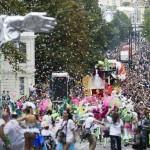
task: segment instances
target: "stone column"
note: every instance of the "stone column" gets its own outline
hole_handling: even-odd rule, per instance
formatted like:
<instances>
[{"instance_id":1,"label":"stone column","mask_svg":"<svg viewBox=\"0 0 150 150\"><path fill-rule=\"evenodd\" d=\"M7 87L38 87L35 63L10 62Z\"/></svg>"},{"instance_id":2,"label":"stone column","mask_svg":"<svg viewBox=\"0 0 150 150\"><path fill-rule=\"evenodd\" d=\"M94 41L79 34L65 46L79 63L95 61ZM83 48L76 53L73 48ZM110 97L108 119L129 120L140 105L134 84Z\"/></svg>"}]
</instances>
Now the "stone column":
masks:
<instances>
[{"instance_id":1,"label":"stone column","mask_svg":"<svg viewBox=\"0 0 150 150\"><path fill-rule=\"evenodd\" d=\"M33 86L35 83L35 37L36 37L34 33L32 32L24 32L23 34L22 32L21 38L21 42L27 43L26 44L26 68L24 68L26 72L25 85L25 92L28 96L29 92L29 87L32 83Z\"/></svg>"}]
</instances>

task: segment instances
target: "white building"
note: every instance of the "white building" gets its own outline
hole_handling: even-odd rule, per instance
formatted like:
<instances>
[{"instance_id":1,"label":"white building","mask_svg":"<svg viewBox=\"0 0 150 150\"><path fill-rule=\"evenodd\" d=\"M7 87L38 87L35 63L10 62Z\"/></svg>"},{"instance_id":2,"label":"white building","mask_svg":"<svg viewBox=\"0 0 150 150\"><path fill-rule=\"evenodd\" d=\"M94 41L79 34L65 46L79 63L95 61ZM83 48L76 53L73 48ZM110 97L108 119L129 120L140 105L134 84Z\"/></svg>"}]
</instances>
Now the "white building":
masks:
<instances>
[{"instance_id":1,"label":"white building","mask_svg":"<svg viewBox=\"0 0 150 150\"><path fill-rule=\"evenodd\" d=\"M142 24L144 20L144 13L147 2L146 4L146 0L134 0L132 4L132 5L134 8L134 16L133 21L134 19L134 24Z\"/></svg>"},{"instance_id":2,"label":"white building","mask_svg":"<svg viewBox=\"0 0 150 150\"><path fill-rule=\"evenodd\" d=\"M99 5L102 9L103 12L104 10L104 12L109 10L110 12L110 10L114 12L114 11L118 10L124 12L131 20L132 24L142 24L143 22L143 17L146 4L146 0L99 0Z\"/></svg>"},{"instance_id":3,"label":"white building","mask_svg":"<svg viewBox=\"0 0 150 150\"><path fill-rule=\"evenodd\" d=\"M101 6L105 6L109 7L116 6L116 7L120 6L120 2L121 4L120 0L99 0L99 5Z\"/></svg>"},{"instance_id":4,"label":"white building","mask_svg":"<svg viewBox=\"0 0 150 150\"><path fill-rule=\"evenodd\" d=\"M35 80L35 36L33 32L25 32L21 34L20 42L24 43L24 47L26 55L26 61L19 64L20 68L24 71L15 73L12 68L12 67L8 62L8 61L4 59L4 56L1 57L1 68L0 66L1 71L0 76L1 74L0 90L1 94L3 90L8 91L9 91L10 95L11 96L15 99L16 99L24 95L28 95L29 93L29 87L32 83L34 86Z\"/></svg>"}]
</instances>

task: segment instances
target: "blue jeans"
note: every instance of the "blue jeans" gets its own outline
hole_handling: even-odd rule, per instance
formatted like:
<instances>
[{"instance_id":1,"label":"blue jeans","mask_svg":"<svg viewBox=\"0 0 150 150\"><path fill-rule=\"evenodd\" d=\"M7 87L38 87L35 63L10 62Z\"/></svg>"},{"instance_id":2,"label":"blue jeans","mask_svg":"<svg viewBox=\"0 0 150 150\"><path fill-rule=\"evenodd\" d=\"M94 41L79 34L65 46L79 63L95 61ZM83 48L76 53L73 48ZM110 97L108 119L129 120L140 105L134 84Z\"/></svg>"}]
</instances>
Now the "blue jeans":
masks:
<instances>
[{"instance_id":1,"label":"blue jeans","mask_svg":"<svg viewBox=\"0 0 150 150\"><path fill-rule=\"evenodd\" d=\"M121 137L119 136L112 136L111 134L110 138L111 142L111 150L121 150Z\"/></svg>"}]
</instances>

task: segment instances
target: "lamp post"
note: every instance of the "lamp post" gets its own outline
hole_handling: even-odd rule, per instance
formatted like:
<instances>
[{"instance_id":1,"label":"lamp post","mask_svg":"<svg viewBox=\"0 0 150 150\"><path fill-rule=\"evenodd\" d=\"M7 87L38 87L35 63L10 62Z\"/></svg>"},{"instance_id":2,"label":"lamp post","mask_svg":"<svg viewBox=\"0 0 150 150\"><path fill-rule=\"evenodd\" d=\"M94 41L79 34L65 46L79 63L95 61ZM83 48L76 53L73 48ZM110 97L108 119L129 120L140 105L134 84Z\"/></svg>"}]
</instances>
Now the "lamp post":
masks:
<instances>
[{"instance_id":1,"label":"lamp post","mask_svg":"<svg viewBox=\"0 0 150 150\"><path fill-rule=\"evenodd\" d=\"M0 50L0 116L1 118L2 110L2 95L1 91L2 91L1 86L2 82L1 84L2 79L2 75L1 66L2 61L1 56L2 54Z\"/></svg>"},{"instance_id":2,"label":"lamp post","mask_svg":"<svg viewBox=\"0 0 150 150\"><path fill-rule=\"evenodd\" d=\"M0 118L2 114L2 63L3 59L2 58L2 53L0 49Z\"/></svg>"},{"instance_id":3,"label":"lamp post","mask_svg":"<svg viewBox=\"0 0 150 150\"><path fill-rule=\"evenodd\" d=\"M2 93L1 94L2 88L2 53L0 49L0 97Z\"/></svg>"},{"instance_id":4,"label":"lamp post","mask_svg":"<svg viewBox=\"0 0 150 150\"><path fill-rule=\"evenodd\" d=\"M129 68L131 68L132 64L132 27L129 27L129 62L128 60L129 64Z\"/></svg>"}]
</instances>

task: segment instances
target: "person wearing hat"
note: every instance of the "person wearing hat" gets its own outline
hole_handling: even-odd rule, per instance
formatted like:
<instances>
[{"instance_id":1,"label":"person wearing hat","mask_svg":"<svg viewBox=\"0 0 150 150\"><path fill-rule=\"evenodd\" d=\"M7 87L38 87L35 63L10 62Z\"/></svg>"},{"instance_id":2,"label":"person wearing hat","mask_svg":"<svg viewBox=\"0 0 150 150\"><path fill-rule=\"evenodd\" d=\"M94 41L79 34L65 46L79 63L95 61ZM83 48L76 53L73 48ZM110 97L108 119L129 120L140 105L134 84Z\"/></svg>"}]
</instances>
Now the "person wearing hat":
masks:
<instances>
[{"instance_id":1,"label":"person wearing hat","mask_svg":"<svg viewBox=\"0 0 150 150\"><path fill-rule=\"evenodd\" d=\"M49 122L45 121L44 120L41 124L42 129L41 132L42 137L43 136L45 140L44 145L45 148L46 146L46 149L54 149L56 145L55 142L56 144L55 139L55 133L51 130L49 128Z\"/></svg>"},{"instance_id":2,"label":"person wearing hat","mask_svg":"<svg viewBox=\"0 0 150 150\"><path fill-rule=\"evenodd\" d=\"M84 128L83 133L83 137L84 135L83 140L84 138L88 140L89 144L89 150L95 150L96 146L96 137L93 130L94 130L94 126L95 124L99 124L103 125L104 124L94 118L94 114L90 112L89 111L88 116L85 121L83 125L83 130Z\"/></svg>"},{"instance_id":3,"label":"person wearing hat","mask_svg":"<svg viewBox=\"0 0 150 150\"><path fill-rule=\"evenodd\" d=\"M52 136L53 133L49 130L49 123L47 121L43 121L42 123L41 121L41 128L42 126L41 134L44 136Z\"/></svg>"}]
</instances>

